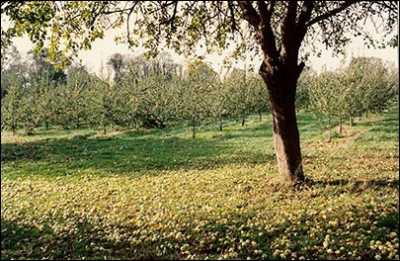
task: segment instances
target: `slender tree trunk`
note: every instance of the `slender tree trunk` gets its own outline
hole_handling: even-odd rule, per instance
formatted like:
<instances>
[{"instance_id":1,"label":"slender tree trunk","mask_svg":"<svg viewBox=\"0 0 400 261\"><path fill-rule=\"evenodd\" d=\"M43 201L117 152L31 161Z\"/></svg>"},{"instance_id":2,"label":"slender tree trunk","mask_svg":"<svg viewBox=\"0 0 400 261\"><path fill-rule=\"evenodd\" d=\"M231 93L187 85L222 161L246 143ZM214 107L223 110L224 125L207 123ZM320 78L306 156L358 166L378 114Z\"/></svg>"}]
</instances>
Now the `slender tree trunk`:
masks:
<instances>
[{"instance_id":1,"label":"slender tree trunk","mask_svg":"<svg viewBox=\"0 0 400 261\"><path fill-rule=\"evenodd\" d=\"M16 125L14 121L12 124L12 130L14 137L16 134Z\"/></svg>"},{"instance_id":2,"label":"slender tree trunk","mask_svg":"<svg viewBox=\"0 0 400 261\"><path fill-rule=\"evenodd\" d=\"M262 122L262 112L260 110L259 115L259 121Z\"/></svg>"},{"instance_id":3,"label":"slender tree trunk","mask_svg":"<svg viewBox=\"0 0 400 261\"><path fill-rule=\"evenodd\" d=\"M49 130L49 122L47 118L45 120L45 124L46 130Z\"/></svg>"},{"instance_id":4,"label":"slender tree trunk","mask_svg":"<svg viewBox=\"0 0 400 261\"><path fill-rule=\"evenodd\" d=\"M195 139L196 133L196 126L194 118L192 121L192 139Z\"/></svg>"},{"instance_id":5,"label":"slender tree trunk","mask_svg":"<svg viewBox=\"0 0 400 261\"><path fill-rule=\"evenodd\" d=\"M339 119L339 133L342 134L342 116L340 116Z\"/></svg>"},{"instance_id":6,"label":"slender tree trunk","mask_svg":"<svg viewBox=\"0 0 400 261\"><path fill-rule=\"evenodd\" d=\"M331 142L332 138L332 133L331 122L331 118L332 117L328 116L328 123L329 133L328 142Z\"/></svg>"},{"instance_id":7,"label":"slender tree trunk","mask_svg":"<svg viewBox=\"0 0 400 261\"><path fill-rule=\"evenodd\" d=\"M269 71L264 72L261 66L260 73L267 86L271 103L273 127L273 134L275 150L279 172L282 180L287 183L300 183L304 181L304 176L302 166L302 161L300 145L300 138L297 123L295 104L295 96L297 81L299 75L302 68L296 67L294 71L280 68L272 73ZM290 78L286 76L290 74Z\"/></svg>"},{"instance_id":8,"label":"slender tree trunk","mask_svg":"<svg viewBox=\"0 0 400 261\"><path fill-rule=\"evenodd\" d=\"M104 123L103 125L103 133L105 136L107 131L107 127Z\"/></svg>"},{"instance_id":9,"label":"slender tree trunk","mask_svg":"<svg viewBox=\"0 0 400 261\"><path fill-rule=\"evenodd\" d=\"M349 118L349 123L351 127L354 125L353 117L351 115Z\"/></svg>"},{"instance_id":10,"label":"slender tree trunk","mask_svg":"<svg viewBox=\"0 0 400 261\"><path fill-rule=\"evenodd\" d=\"M243 127L245 124L245 117L243 117L242 120L241 126Z\"/></svg>"},{"instance_id":11,"label":"slender tree trunk","mask_svg":"<svg viewBox=\"0 0 400 261\"><path fill-rule=\"evenodd\" d=\"M219 119L219 130L222 131L223 130L222 121L222 117L220 114Z\"/></svg>"}]
</instances>

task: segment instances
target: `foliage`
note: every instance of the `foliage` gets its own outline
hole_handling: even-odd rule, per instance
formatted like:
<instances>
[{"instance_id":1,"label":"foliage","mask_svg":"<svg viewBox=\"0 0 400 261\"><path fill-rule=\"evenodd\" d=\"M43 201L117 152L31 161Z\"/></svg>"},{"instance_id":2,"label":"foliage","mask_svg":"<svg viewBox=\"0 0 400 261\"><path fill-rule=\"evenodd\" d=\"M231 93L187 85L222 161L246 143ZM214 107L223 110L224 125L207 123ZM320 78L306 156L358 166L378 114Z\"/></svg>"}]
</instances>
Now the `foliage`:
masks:
<instances>
[{"instance_id":1,"label":"foliage","mask_svg":"<svg viewBox=\"0 0 400 261\"><path fill-rule=\"evenodd\" d=\"M6 97L1 99L1 124L2 130L12 130L15 135L17 125L21 117L22 112L21 110L23 91L21 81L14 72L10 77L9 85L7 89L7 93Z\"/></svg>"},{"instance_id":2,"label":"foliage","mask_svg":"<svg viewBox=\"0 0 400 261\"><path fill-rule=\"evenodd\" d=\"M352 86L350 87L355 90L352 94L353 97L358 97L359 101L349 102L352 104L359 104L358 114L368 111L375 112L381 112L388 107L395 96L396 91L396 79L393 73L396 69L386 64L384 64L382 60L377 58L360 57L358 58L353 58L348 69L348 80Z\"/></svg>"},{"instance_id":3,"label":"foliage","mask_svg":"<svg viewBox=\"0 0 400 261\"><path fill-rule=\"evenodd\" d=\"M12 38L27 33L31 40L35 42L37 54L42 47L46 39L50 40L49 52L51 57L60 59L60 53L71 55L82 49L90 49L93 41L103 38L106 30L127 25L126 38L120 36L117 41L126 42L133 46L142 46L154 55L166 46L179 53L192 54L197 46L205 46L209 52L218 49L225 49L231 45L236 46L233 56L242 56L248 49L252 53L260 51L259 40L257 36L260 32L257 23L261 17L268 17L267 10L271 12L268 21L272 26L274 41L279 44L284 43L286 27L282 17L288 14L288 10L294 7L284 1L271 4L268 0L255 7L253 3L245 4L238 1L220 1L208 2L188 1L184 2L164 1L133 1L123 4L117 1L44 2L40 1L19 2L2 1L1 12L9 18L9 26L2 28L2 51L11 44ZM395 43L396 36L390 33L397 23L397 3L390 1L336 1L332 2L318 1L311 3L296 4L295 14L302 17L298 21L298 33L302 32L303 21L308 30L304 42L316 48L316 42L321 42L337 51L343 50L349 40L349 34L363 38L370 45L383 45ZM376 24L383 20L382 40L378 40L363 29L366 20ZM61 58L60 63L66 65L68 59ZM254 37L255 41L248 41ZM242 21L249 22L245 25Z\"/></svg>"},{"instance_id":4,"label":"foliage","mask_svg":"<svg viewBox=\"0 0 400 261\"><path fill-rule=\"evenodd\" d=\"M335 116L339 116L338 112L341 107L340 100L340 96L343 94L337 90L341 87L340 77L336 73L330 72L324 72L319 75L313 79L312 84L309 90L309 95L313 114L314 114L320 123L324 130L330 130L336 125L333 120ZM330 141L332 137L331 131L328 140Z\"/></svg>"}]
</instances>

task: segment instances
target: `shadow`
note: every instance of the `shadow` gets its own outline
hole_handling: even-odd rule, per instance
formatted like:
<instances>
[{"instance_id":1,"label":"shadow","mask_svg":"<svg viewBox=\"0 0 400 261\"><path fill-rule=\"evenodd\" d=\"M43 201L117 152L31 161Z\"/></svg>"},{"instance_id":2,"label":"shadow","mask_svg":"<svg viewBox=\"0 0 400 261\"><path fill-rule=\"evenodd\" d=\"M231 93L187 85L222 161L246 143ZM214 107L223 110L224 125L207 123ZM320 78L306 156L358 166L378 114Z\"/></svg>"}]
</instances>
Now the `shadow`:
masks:
<instances>
[{"instance_id":1,"label":"shadow","mask_svg":"<svg viewBox=\"0 0 400 261\"><path fill-rule=\"evenodd\" d=\"M316 186L322 187L333 186L339 186L352 185L353 188L370 187L368 188L375 187L379 187L398 188L400 183L398 179L394 180L376 180L356 181L347 179L325 180L316 180L308 179L307 178L306 183L309 187Z\"/></svg>"},{"instance_id":2,"label":"shadow","mask_svg":"<svg viewBox=\"0 0 400 261\"><path fill-rule=\"evenodd\" d=\"M298 192L305 191L309 191L315 189L323 189L329 191L330 196L334 195L337 196L350 193L358 195L363 193L368 190L393 189L398 189L400 184L398 179L392 180L382 180L378 179L370 180L360 180L356 181L348 179L320 180L315 180L307 178L305 182L294 188L294 191Z\"/></svg>"},{"instance_id":3,"label":"shadow","mask_svg":"<svg viewBox=\"0 0 400 261\"><path fill-rule=\"evenodd\" d=\"M272 127L270 123L271 122L263 122L254 126L242 127L238 127L243 129L232 130L228 130L224 131L224 133L215 136L214 139L225 140L227 140L239 138L261 138L272 139Z\"/></svg>"},{"instance_id":4,"label":"shadow","mask_svg":"<svg viewBox=\"0 0 400 261\"><path fill-rule=\"evenodd\" d=\"M23 163L27 174L41 173L41 175L65 175L67 171L90 169L104 170L108 174L122 174L155 170L200 169L212 169L229 164L261 164L275 159L273 155L261 152L255 152L241 148L237 143L214 139L184 139L169 135L162 131L131 132L107 137L90 138L86 137L75 137L71 139L49 139L18 144L1 144L1 162L15 166Z\"/></svg>"},{"instance_id":5,"label":"shadow","mask_svg":"<svg viewBox=\"0 0 400 261\"><path fill-rule=\"evenodd\" d=\"M1 220L2 235L1 240L1 260L22 259L79 260L83 258L93 260L99 259L114 260L163 260L184 259L188 257L182 249L184 245L187 251L196 255L198 259L219 257L228 252L231 247L235 247L237 255L235 259L243 260L249 257L259 260L261 256L255 253L253 248L248 246L240 248L243 231L248 241L257 244L257 249L262 250L264 254L263 259L271 260L276 258L273 254L277 241L282 239L283 234L290 243L291 251L310 259L332 260L334 255L310 246L323 246L328 231L334 247L339 248L345 242L359 242L346 245L348 252L341 252L341 259L353 259L346 253L357 252L361 253L363 260L371 260L377 254L373 251L364 251L369 248L371 240L385 242L391 232L397 232L399 227L398 210L371 208L368 202L360 205L348 207L343 203L337 203L331 206L335 211L305 212L301 215L293 218L297 223L290 219L276 219L266 208L249 207L245 215L240 208L230 211L222 223L219 215L208 215L199 211L198 215L202 217L202 225L200 230L189 214L180 214L178 219L187 220L178 227L161 226L165 221L159 220L154 223L146 223L139 226L132 223L128 225L123 225L100 220L94 223L88 218L84 218L72 215L65 221L56 216L48 220L38 220L36 224L23 224L17 221ZM340 232L337 228L349 224L348 216L359 217L352 220L350 231L357 231L357 239L350 233ZM255 218L260 219L261 215L263 221L268 221L268 226L257 227L251 222ZM64 227L61 231L55 232L50 224L56 227ZM368 240L358 241L361 236L365 236ZM135 231L146 231L145 236ZM227 243L220 239L231 238ZM170 247L163 251L165 245ZM293 230L297 233L287 233ZM329 221L334 219L336 224ZM146 241L147 237L154 238ZM310 203L315 201L309 198ZM179 232L182 236L178 238ZM314 229L318 225L319 229ZM209 235L214 235L214 239Z\"/></svg>"},{"instance_id":6,"label":"shadow","mask_svg":"<svg viewBox=\"0 0 400 261\"><path fill-rule=\"evenodd\" d=\"M22 224L16 221L1 220L1 227L2 231L1 242L1 260L25 259L32 260L39 260L43 259L50 260L79 260L83 258L87 258L96 260L101 259L109 260L107 257L120 260L133 259L147 259L145 260L163 259L148 250L148 245L144 244L138 248L134 246L129 242L125 240L110 240L104 232L105 224L93 224L89 220L76 217L72 217L71 225L72 229L55 233L49 224L51 221L54 225L56 220L39 221L35 225ZM134 231L139 228L131 225L129 228L116 226L108 227L108 229L118 231L125 230ZM126 250L131 248L131 252Z\"/></svg>"}]
</instances>

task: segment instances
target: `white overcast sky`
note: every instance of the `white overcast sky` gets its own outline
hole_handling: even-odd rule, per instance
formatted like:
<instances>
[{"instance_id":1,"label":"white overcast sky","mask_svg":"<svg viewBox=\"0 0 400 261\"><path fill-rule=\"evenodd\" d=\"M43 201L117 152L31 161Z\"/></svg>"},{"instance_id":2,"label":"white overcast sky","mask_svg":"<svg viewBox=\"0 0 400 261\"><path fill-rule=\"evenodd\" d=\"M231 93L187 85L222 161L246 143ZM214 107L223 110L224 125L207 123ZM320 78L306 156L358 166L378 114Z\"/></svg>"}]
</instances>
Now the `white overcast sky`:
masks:
<instances>
[{"instance_id":1,"label":"white overcast sky","mask_svg":"<svg viewBox=\"0 0 400 261\"><path fill-rule=\"evenodd\" d=\"M102 39L97 39L92 45L92 49L88 51L81 51L78 56L92 73L99 73L102 63L105 65L110 56L115 53L138 55L144 52L143 50L137 49L133 50L129 50L127 45L123 44L116 44L114 40L115 37L118 33L114 29L105 33L105 37ZM352 57L364 56L381 58L384 60L393 62L398 69L398 48L374 49L369 49L366 47L361 39L355 38L346 50L347 61ZM337 68L343 59L344 56L334 57L332 51L326 50L322 52L321 57L311 56L306 64L311 66L314 70L319 71L324 67L328 70L333 70ZM21 54L25 55L29 50L34 49L32 43L25 37L23 38L15 38L13 42ZM223 57L216 55L206 55L206 61L210 62L214 69L220 73ZM172 55L176 63L184 63L185 58L177 55ZM254 67L258 68L261 60L252 62ZM237 67L244 67L244 63L239 63ZM198 54L203 55L203 53L199 53Z\"/></svg>"}]
</instances>

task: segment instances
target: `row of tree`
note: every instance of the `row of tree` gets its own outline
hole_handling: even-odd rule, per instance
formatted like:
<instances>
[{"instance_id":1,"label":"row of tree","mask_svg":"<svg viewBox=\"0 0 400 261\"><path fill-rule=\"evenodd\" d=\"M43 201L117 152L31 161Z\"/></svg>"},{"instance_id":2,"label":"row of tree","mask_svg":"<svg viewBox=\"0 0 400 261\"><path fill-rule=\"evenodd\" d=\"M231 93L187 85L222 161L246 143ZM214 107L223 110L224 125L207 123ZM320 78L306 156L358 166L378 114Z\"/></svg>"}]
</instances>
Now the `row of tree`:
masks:
<instances>
[{"instance_id":1,"label":"row of tree","mask_svg":"<svg viewBox=\"0 0 400 261\"><path fill-rule=\"evenodd\" d=\"M222 131L222 117L241 118L243 126L247 115L257 113L261 114L268 110L267 91L260 79L254 76L247 76L244 71L234 70L223 80L205 63L200 60L192 61L183 73L182 66L174 63L168 54L163 54L155 59L147 60L141 56L132 58L118 54L113 55L108 62L113 70L113 81L103 72L100 77L90 74L83 66L70 66L64 71L55 72L53 67L46 61L47 53L43 51L40 56L35 58L28 64L21 61L20 57L13 57L12 62L2 69L2 107L1 128L15 132L19 128L23 128L27 134L33 134L35 127L44 126L48 129L57 125L66 129L84 127L101 128L106 132L107 126L114 125L133 127L153 127L160 128L183 123L192 126L194 139L196 132L196 127L204 123L217 120Z\"/></svg>"},{"instance_id":2,"label":"row of tree","mask_svg":"<svg viewBox=\"0 0 400 261\"><path fill-rule=\"evenodd\" d=\"M70 66L64 71L55 71L53 65L45 60L48 55L46 49L38 56L32 55L29 63L23 62L17 51L12 49L10 62L2 67L1 75L2 79L1 128L15 132L19 128L23 128L27 134L33 134L35 127L44 126L48 129L54 126L61 126L66 129L86 127L101 128L106 132L108 126L114 125L132 127L161 128L183 123L192 127L193 139L196 134L196 127L202 124L217 121L222 131L222 119L227 117L240 119L243 126L247 115L257 113L261 116L263 112L269 111L268 94L261 80L253 75L248 75L242 70L233 70L223 79L208 65L200 60L192 61L184 71L181 65L174 63L168 53L163 53L154 59L148 61L142 56L132 57L115 54L106 62L113 71L113 78L102 69L99 77L89 73L83 66ZM343 121L348 118L351 126L355 117L372 112L382 112L398 95L398 81L395 66L384 63L381 59L361 57L352 59L349 65L334 72L325 71L319 74L310 69L306 69L299 81L296 99L296 109L310 110L324 129L330 130L330 141L333 127L338 125L341 133Z\"/></svg>"},{"instance_id":3,"label":"row of tree","mask_svg":"<svg viewBox=\"0 0 400 261\"><path fill-rule=\"evenodd\" d=\"M329 130L329 141L332 137L332 128L339 125L339 132L342 133L342 125L344 120L348 119L350 127L354 124L354 118L364 115L367 117L369 112L376 113L382 113L390 104L398 99L398 94L399 88L397 71L393 64L389 64L382 61L382 59L369 57L360 57L352 59L348 66L341 68L334 72L328 71L324 71L317 75L314 71L308 70L303 74L299 81L296 104L298 109L300 108L311 111L324 129Z\"/></svg>"}]
</instances>

